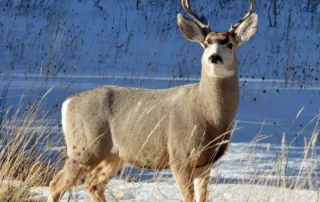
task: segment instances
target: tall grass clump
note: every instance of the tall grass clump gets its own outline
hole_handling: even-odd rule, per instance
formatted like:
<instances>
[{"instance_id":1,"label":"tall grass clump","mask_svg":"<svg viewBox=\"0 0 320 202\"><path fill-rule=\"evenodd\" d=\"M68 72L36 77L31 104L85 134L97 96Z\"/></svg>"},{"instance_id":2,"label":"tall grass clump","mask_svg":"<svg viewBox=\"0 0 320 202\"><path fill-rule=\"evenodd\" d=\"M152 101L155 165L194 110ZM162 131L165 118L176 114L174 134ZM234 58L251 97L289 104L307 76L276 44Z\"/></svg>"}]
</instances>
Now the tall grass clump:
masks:
<instances>
[{"instance_id":1,"label":"tall grass clump","mask_svg":"<svg viewBox=\"0 0 320 202\"><path fill-rule=\"evenodd\" d=\"M20 103L16 110L11 107L5 108L5 115L0 123L0 202L8 201L12 202L19 201L36 201L30 188L40 186L48 186L49 183L54 174L61 164L61 158L57 158L59 154L56 150L50 149L59 146L60 139L53 140L50 136L49 114L44 107L43 100L49 92L48 92L37 101L33 102L24 102L24 97L21 98Z\"/></svg>"}]
</instances>

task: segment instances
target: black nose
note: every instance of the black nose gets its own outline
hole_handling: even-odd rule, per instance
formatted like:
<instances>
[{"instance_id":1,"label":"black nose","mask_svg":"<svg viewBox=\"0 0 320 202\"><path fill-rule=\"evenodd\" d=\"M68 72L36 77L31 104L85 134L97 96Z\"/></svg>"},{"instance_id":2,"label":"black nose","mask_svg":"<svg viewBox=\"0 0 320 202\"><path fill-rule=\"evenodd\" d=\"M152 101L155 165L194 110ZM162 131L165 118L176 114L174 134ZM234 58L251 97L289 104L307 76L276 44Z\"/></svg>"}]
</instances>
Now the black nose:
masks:
<instances>
[{"instance_id":1,"label":"black nose","mask_svg":"<svg viewBox=\"0 0 320 202\"><path fill-rule=\"evenodd\" d=\"M211 63L217 64L219 60L221 64L223 62L221 57L218 55L214 54L209 57L209 61L211 61Z\"/></svg>"}]
</instances>

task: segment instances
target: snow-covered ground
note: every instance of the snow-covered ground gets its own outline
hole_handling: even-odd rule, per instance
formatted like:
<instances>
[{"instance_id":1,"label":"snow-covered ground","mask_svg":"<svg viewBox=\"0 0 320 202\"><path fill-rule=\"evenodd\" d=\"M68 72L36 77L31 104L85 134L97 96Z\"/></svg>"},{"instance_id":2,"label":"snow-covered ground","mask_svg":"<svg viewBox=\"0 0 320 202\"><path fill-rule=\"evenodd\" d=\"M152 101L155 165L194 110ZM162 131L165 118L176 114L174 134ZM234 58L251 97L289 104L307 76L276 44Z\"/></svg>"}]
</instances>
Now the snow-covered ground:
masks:
<instances>
[{"instance_id":1,"label":"snow-covered ground","mask_svg":"<svg viewBox=\"0 0 320 202\"><path fill-rule=\"evenodd\" d=\"M136 1L120 0L116 1L60 0L53 1L47 0L41 1L33 0L27 1L5 0L0 2L1 11L0 16L0 72L13 74L18 72L24 74L26 78L33 73L40 75L63 75L84 74L104 76L112 76L116 75L127 76L182 77L198 77L200 72L199 63L201 55L201 48L198 44L190 43L182 37L176 25L176 13L184 13L179 1L140 0ZM303 82L316 81L319 76L320 25L319 0L303 0L293 2L289 0L261 0L257 1L256 10L259 16L259 22L258 31L253 39L247 43L239 50L240 66L240 75L244 78L262 78L296 80ZM191 4L195 11L209 20L214 31L226 31L231 23L236 23L248 9L249 5L248 1L212 0L214 1L192 1Z\"/></svg>"},{"instance_id":2,"label":"snow-covered ground","mask_svg":"<svg viewBox=\"0 0 320 202\"><path fill-rule=\"evenodd\" d=\"M246 80L241 79L241 84L247 85L240 90L242 97L237 118L236 119L237 126L232 138L229 150L226 156L223 157L218 166L213 169L215 176L219 178L219 182L233 182L239 180L248 180L257 175L262 175L266 179L274 179L284 174L280 172L279 159L283 153L281 143L284 132L286 140L286 177L290 180L296 180L302 169L311 169L315 165L319 165L318 157L311 157L311 149L308 155L309 162L302 161L305 155L304 146L304 137L309 142L311 138L312 132L319 129L317 125L320 99L318 84L300 91L298 84L289 82L290 87L282 88L283 81L279 80L267 80L263 82L257 79ZM97 80L104 79L104 84L115 84L125 86L131 86L161 88L183 84L188 82L185 80L171 80L152 78L146 78L142 83L140 78L132 78L129 80L122 78L108 78L80 76L67 77L61 76L57 76L48 78L44 81L36 77L24 80L17 76L12 76L12 80L7 100L9 103L22 102L13 96L21 92L26 93L25 89L28 88L27 95L32 96L24 98L25 100L39 99L39 94L44 88L45 83L47 89L52 89L46 96L44 103L51 111L47 120L50 124L44 123L42 124L48 126L46 129L48 134L55 137L62 135L59 123L60 119L59 111L60 105L65 97L75 92L79 92L99 86ZM142 173L139 169L127 175L134 176L139 174L141 180L154 179L154 172L149 170ZM72 87L65 88L63 84L66 80L72 84ZM314 174L320 174L320 167L316 166L313 170ZM172 177L169 171L160 172L167 177ZM42 130L41 126L30 127L30 130ZM314 152L319 153L320 148L316 147ZM191 79L190 82L196 82L198 79ZM45 150L50 150L50 148L45 148ZM262 89L266 90L265 94Z\"/></svg>"},{"instance_id":3,"label":"snow-covered ground","mask_svg":"<svg viewBox=\"0 0 320 202\"><path fill-rule=\"evenodd\" d=\"M228 201L233 202L262 202L266 201L273 202L285 202L289 201L292 202L315 201L319 201L319 193L315 191L303 190L294 190L282 188L258 185L223 184L211 184L209 188L210 192L210 196L209 201L222 202ZM162 182L148 183L129 183L122 180L111 180L109 185L105 193L106 199L109 201L121 201L125 202L134 201L140 202L144 201L167 202L175 201L180 202L182 198L176 185L174 182L170 182L166 183ZM74 201L91 201L83 185L75 188L70 192L65 194L61 202L67 202L70 197ZM33 191L37 194L36 198L46 198L48 192L48 188L34 188Z\"/></svg>"},{"instance_id":4,"label":"snow-covered ground","mask_svg":"<svg viewBox=\"0 0 320 202\"><path fill-rule=\"evenodd\" d=\"M25 106L38 100L51 88L44 101L44 107L49 113L45 123L30 127L31 131L45 126L46 132L55 138L61 136L60 122L60 112L61 104L66 97L72 94L108 84L132 87L159 88L166 88L199 81L201 49L199 45L188 42L181 36L176 25L176 14L183 11L178 1L139 0L135 1L122 0L116 1L60 0L28 1L0 1L0 93L1 119L9 105L16 109L19 104ZM293 190L247 185L234 185L235 182L248 180L257 175L268 181L275 181L285 174L287 180L295 182L303 171L311 169L313 174L310 178L313 182L320 173L318 157L309 155L304 161L304 137L309 143L313 131L319 130L317 123L320 110L320 4L318 0L291 1L287 0L258 0L256 10L259 16L259 29L254 38L239 50L241 94L241 101L236 121L238 129L234 132L228 153L213 169L212 176L215 181L209 188L214 201L265 201L269 197L270 201L315 201L319 193L303 190ZM159 182L145 182L159 175L148 169L141 174L139 169L125 175L136 177L138 173L141 183L128 183L119 179L113 180L105 195L129 201L172 201L181 199L170 173L166 169L159 174L169 180ZM225 0L191 1L192 7L210 20L213 30L224 31L229 27L229 23L236 23L248 9L248 1L231 1ZM281 140L285 132L287 151L285 165L279 164L282 151ZM80 201L88 201L87 194L81 189L76 195ZM38 150L45 151L54 149L41 145ZM48 188L39 188L45 196ZM319 153L318 145L314 152ZM285 173L280 169L286 168Z\"/></svg>"}]
</instances>

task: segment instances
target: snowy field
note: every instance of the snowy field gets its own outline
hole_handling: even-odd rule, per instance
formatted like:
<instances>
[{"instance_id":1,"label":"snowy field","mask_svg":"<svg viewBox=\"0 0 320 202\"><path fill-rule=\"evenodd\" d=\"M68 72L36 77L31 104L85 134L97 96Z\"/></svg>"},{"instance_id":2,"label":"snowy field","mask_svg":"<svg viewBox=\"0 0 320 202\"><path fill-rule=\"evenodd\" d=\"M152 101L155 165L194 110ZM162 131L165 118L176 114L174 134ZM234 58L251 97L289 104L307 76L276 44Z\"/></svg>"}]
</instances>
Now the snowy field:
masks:
<instances>
[{"instance_id":1,"label":"snowy field","mask_svg":"<svg viewBox=\"0 0 320 202\"><path fill-rule=\"evenodd\" d=\"M228 153L213 168L211 172L212 181L210 185L210 195L214 201L264 201L264 197L269 197L269 201L286 201L290 198L294 201L304 201L304 199L317 200L318 192L304 190L276 188L276 186L282 187L281 180L286 180L289 186L299 184L305 189L310 189L309 181L312 181L312 188L319 186L316 176L320 174L319 157L315 155L320 152L319 146L314 151L308 150L307 158L305 152L304 137L309 143L312 132L319 129L317 125L318 119L319 107L316 103L320 103L319 88L313 87L302 90L295 88L296 83L289 83L290 88L282 88L283 82L272 80L262 82L258 80L250 80L244 81L242 78L241 83L247 86L241 90L242 99L236 121L237 125L231 141ZM170 170L157 171L134 169L129 166L117 176L116 180L112 180L105 193L110 200L137 201L182 201ZM25 80L19 79L19 76L13 76L8 93L8 102L13 104L16 100L13 96L25 91L26 86L30 89L29 96L33 93L37 95L43 88L43 84L46 83L46 88L51 90L46 96L44 103L52 110L47 119L48 123L40 124L29 130L44 130L38 126L45 125L49 137L61 136L60 118L59 111L60 107L54 108L49 107L61 103L66 96L75 92L79 92L96 87L96 81L102 78L91 77L68 77L68 82L72 82L72 88L65 89L62 84L66 77L56 77L48 78L45 82L36 77L32 79ZM180 85L188 81L182 80L164 80L146 79L141 83L133 78L129 81L121 78L105 78L105 84L115 84L125 86L132 86L132 83L139 83L140 87L166 88L170 85ZM64 202L70 197L76 201L89 201L88 196L84 188L80 186L70 193L65 195ZM45 197L48 192L48 188L34 188L37 198ZM284 132L286 140L285 152L281 151L283 147L281 143ZM51 152L52 148L44 146L38 150ZM39 98L33 96L24 98L30 100ZM267 93L263 93L261 89L266 89ZM252 183L261 184L253 187ZM194 82L198 79L194 79L187 82ZM60 145L64 150L63 141ZM284 154L286 159L281 159ZM282 92L276 92L278 88ZM269 186L260 186L264 184ZM309 178L305 179L310 174Z\"/></svg>"},{"instance_id":2,"label":"snowy field","mask_svg":"<svg viewBox=\"0 0 320 202\"><path fill-rule=\"evenodd\" d=\"M83 0L76 1L48 0L13 1L5 0L0 2L0 122L13 121L12 115L19 109L23 109L36 103L45 95L42 106L47 116L27 127L27 131L46 134L47 139L54 140L61 138L60 113L62 101L69 95L105 85L115 85L144 88L166 88L199 81L201 49L199 45L188 42L181 35L176 25L176 14L183 11L178 1L139 0L135 1L122 0L116 1L107 0L102 2ZM256 12L259 16L259 30L251 41L243 45L239 52L239 68L241 92L241 99L236 121L236 129L232 137L229 151L211 171L210 195L213 201L319 201L319 193L313 190L319 187L318 177L320 173L319 160L319 142L312 151L311 144L313 132L320 130L318 125L320 109L320 4L317 0L305 0L299 1L279 0L275 1L257 0ZM128 167L112 181L104 194L112 201L181 201L181 197L169 170L158 171L133 169ZM201 14L210 20L213 30L222 31L240 19L249 6L247 1L231 1L225 0L191 1L195 11L201 10ZM83 188L79 187L64 196L64 201L71 197L73 201L89 201L88 196ZM53 149L44 141L36 146L40 153L64 149L64 143L60 142ZM31 188L40 198L48 193L48 187L35 188ZM289 184L300 184L302 189L286 189L281 186L283 179ZM4 134L11 129L8 123L0 130L0 134ZM22 118L18 116L18 122L24 127ZM5 141L1 141L0 149L5 148ZM281 142L285 133L285 143ZM10 108L12 114L6 112Z\"/></svg>"},{"instance_id":3,"label":"snowy field","mask_svg":"<svg viewBox=\"0 0 320 202\"><path fill-rule=\"evenodd\" d=\"M288 201L292 202L313 201L319 201L319 193L315 191L301 190L292 190L284 188L280 188L257 185L222 184L217 184L215 185L210 185L210 196L209 201L226 202L224 201L237 202L261 202L265 201L276 202L284 202ZM109 201L122 201L126 202L133 201L141 202L144 201L167 202L173 201L177 202L181 202L182 198L179 193L177 186L174 182L162 183L164 182L156 183L131 183L129 184L120 180L111 180L110 184L105 193L106 199ZM71 192L67 193L61 201L67 202L70 197L75 201L90 201L89 197L84 188L79 186ZM41 194L45 196L48 192L48 188L34 188L34 192L40 194L36 196L41 198Z\"/></svg>"}]
</instances>

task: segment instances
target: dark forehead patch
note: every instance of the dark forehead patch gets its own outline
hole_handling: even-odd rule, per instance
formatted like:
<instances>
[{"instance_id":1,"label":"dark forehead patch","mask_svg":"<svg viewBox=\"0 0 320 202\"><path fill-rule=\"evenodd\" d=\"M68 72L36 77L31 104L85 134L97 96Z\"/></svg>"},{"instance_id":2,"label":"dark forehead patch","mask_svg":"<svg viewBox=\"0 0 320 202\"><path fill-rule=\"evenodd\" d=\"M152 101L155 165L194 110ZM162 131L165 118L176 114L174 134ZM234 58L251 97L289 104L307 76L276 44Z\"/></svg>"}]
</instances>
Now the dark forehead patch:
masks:
<instances>
[{"instance_id":1,"label":"dark forehead patch","mask_svg":"<svg viewBox=\"0 0 320 202\"><path fill-rule=\"evenodd\" d=\"M223 45L228 43L229 41L229 33L227 32L222 32L218 33L212 32L210 33L209 33L206 39L206 42L209 44L218 43Z\"/></svg>"},{"instance_id":2,"label":"dark forehead patch","mask_svg":"<svg viewBox=\"0 0 320 202\"><path fill-rule=\"evenodd\" d=\"M227 37L224 39L219 39L216 41L220 44L224 45L228 43L229 42L229 38Z\"/></svg>"}]
</instances>

